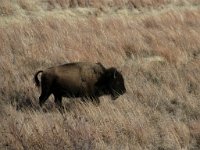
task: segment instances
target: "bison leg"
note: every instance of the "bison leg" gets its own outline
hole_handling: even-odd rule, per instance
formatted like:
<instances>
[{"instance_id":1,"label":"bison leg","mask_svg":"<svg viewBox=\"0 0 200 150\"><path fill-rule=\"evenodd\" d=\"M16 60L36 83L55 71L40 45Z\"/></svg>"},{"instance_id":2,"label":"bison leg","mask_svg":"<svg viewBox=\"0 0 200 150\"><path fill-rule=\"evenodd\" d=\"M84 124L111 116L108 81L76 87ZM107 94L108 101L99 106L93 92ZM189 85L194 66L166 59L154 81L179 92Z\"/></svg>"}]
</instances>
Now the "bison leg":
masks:
<instances>
[{"instance_id":1,"label":"bison leg","mask_svg":"<svg viewBox=\"0 0 200 150\"><path fill-rule=\"evenodd\" d=\"M43 83L45 82L42 82L42 89L41 96L39 98L39 104L42 108L42 106L48 98L50 96L51 92L50 87L47 85Z\"/></svg>"},{"instance_id":2,"label":"bison leg","mask_svg":"<svg viewBox=\"0 0 200 150\"><path fill-rule=\"evenodd\" d=\"M39 98L39 104L42 108L42 106L48 98L50 95L50 93L46 93L44 94L43 92Z\"/></svg>"},{"instance_id":3,"label":"bison leg","mask_svg":"<svg viewBox=\"0 0 200 150\"><path fill-rule=\"evenodd\" d=\"M50 92L46 92L42 91L42 93L40 97L39 98L39 102L41 108L42 106L48 98L49 97L51 93Z\"/></svg>"},{"instance_id":4,"label":"bison leg","mask_svg":"<svg viewBox=\"0 0 200 150\"><path fill-rule=\"evenodd\" d=\"M62 105L62 96L58 94L55 94L54 92L55 103L59 110L59 111L63 112L64 107Z\"/></svg>"}]
</instances>

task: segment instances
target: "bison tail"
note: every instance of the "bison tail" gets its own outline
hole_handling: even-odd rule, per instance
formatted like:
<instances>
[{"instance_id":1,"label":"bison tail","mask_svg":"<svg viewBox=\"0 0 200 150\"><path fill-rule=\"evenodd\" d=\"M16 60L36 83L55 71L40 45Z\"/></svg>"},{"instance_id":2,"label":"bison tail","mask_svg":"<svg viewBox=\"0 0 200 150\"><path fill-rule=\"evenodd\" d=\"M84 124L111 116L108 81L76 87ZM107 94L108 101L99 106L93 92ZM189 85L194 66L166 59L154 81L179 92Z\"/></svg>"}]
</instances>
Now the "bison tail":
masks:
<instances>
[{"instance_id":1,"label":"bison tail","mask_svg":"<svg viewBox=\"0 0 200 150\"><path fill-rule=\"evenodd\" d=\"M38 71L34 76L35 85L38 87L40 86L40 82L38 78L38 74L44 71Z\"/></svg>"}]
</instances>

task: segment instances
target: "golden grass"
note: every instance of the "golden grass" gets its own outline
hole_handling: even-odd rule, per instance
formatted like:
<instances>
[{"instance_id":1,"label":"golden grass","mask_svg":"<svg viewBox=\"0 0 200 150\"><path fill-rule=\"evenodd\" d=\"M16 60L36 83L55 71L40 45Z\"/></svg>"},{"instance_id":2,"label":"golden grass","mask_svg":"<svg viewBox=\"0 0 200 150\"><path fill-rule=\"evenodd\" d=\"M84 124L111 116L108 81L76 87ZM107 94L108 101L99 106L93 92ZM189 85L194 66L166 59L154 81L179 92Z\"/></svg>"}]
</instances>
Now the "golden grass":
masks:
<instances>
[{"instance_id":1,"label":"golden grass","mask_svg":"<svg viewBox=\"0 0 200 150\"><path fill-rule=\"evenodd\" d=\"M16 1L3 1L0 5L0 85L0 149L142 149L200 149L200 143L200 96L199 92L200 88L200 12L198 0L176 1L167 0L131 1L92 1L75 1L72 7L72 1L62 0L40 0L32 1L18 0ZM98 108L90 103L81 103L79 99L63 99L66 111L63 115L58 112L51 96L45 104L45 111L41 110L38 105L39 92L32 82L33 74L40 69L75 61L82 61L101 62L107 67L114 66L121 70L124 76L127 93L112 102L108 96L101 97L101 103Z\"/></svg>"}]
</instances>

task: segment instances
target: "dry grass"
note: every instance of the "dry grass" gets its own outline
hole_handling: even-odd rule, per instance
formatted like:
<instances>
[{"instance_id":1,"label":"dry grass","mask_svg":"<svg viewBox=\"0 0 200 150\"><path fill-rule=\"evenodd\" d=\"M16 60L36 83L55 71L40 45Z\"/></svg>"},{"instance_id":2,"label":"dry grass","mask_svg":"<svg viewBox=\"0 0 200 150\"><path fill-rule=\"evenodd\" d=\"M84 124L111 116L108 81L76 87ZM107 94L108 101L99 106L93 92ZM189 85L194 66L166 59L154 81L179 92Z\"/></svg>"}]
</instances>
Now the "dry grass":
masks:
<instances>
[{"instance_id":1,"label":"dry grass","mask_svg":"<svg viewBox=\"0 0 200 150\"><path fill-rule=\"evenodd\" d=\"M6 1L5 0L1 2L0 7L0 14L1 16L6 15L13 15L15 10L15 7L13 6L11 1L10 0Z\"/></svg>"},{"instance_id":2,"label":"dry grass","mask_svg":"<svg viewBox=\"0 0 200 150\"><path fill-rule=\"evenodd\" d=\"M188 0L182 1L163 0L103 1L95 1L47 0L25 1L27 0L4 1L0 5L0 85L0 149L142 149L191 149L195 150L200 148L200 64L200 6L198 0ZM102 62L106 67L115 66L121 70L125 78L125 84L128 92L115 101L111 101L109 97L101 97L101 106L97 107L89 103L81 103L79 99L64 99L65 112L62 116L55 107L51 96L45 105L46 112L39 109L38 102L39 92L32 82L33 75L37 70L72 61L81 61Z\"/></svg>"}]
</instances>

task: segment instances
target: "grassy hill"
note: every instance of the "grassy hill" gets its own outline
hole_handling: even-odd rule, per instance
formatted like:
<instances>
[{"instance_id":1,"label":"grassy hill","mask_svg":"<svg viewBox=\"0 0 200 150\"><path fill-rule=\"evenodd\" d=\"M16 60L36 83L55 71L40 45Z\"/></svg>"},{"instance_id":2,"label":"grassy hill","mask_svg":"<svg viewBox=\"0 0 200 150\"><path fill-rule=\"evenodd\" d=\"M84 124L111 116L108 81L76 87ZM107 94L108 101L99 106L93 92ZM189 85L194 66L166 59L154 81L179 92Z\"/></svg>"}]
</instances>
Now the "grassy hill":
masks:
<instances>
[{"instance_id":1,"label":"grassy hill","mask_svg":"<svg viewBox=\"0 0 200 150\"><path fill-rule=\"evenodd\" d=\"M98 0L2 0L0 4L0 149L110 149L128 149L139 150L150 149L161 150L190 149L195 150L200 149L200 35L200 0ZM42 111L37 103L40 92L35 86L32 79L36 71L57 65L75 61L81 61L100 62L107 67L113 66L121 70L124 77L127 90L126 94L113 101L107 96L101 97L101 104L97 107L90 103L81 103L79 99L63 99L66 111L62 116L54 106L53 96L45 103L45 107Z\"/></svg>"}]
</instances>

